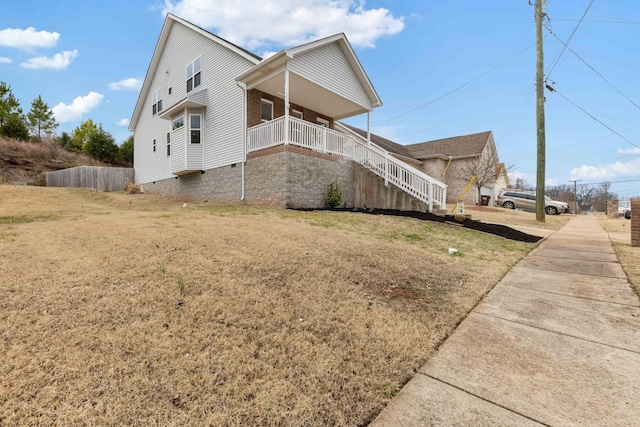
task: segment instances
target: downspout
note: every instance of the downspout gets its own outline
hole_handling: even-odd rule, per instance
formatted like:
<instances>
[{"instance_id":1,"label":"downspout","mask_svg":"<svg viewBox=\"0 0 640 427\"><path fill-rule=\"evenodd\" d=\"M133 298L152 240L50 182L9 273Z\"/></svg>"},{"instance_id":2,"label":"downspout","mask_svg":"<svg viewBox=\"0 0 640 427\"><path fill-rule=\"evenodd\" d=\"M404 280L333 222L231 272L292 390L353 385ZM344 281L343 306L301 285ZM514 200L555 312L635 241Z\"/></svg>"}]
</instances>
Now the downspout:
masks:
<instances>
[{"instance_id":1,"label":"downspout","mask_svg":"<svg viewBox=\"0 0 640 427\"><path fill-rule=\"evenodd\" d=\"M241 82L237 82L237 84L243 91L242 116L242 126L243 130L242 135L242 145L243 149L241 171L241 201L245 201L245 166L247 155L247 151L246 147L247 143L247 117L246 119L247 111L247 87L245 83Z\"/></svg>"}]
</instances>

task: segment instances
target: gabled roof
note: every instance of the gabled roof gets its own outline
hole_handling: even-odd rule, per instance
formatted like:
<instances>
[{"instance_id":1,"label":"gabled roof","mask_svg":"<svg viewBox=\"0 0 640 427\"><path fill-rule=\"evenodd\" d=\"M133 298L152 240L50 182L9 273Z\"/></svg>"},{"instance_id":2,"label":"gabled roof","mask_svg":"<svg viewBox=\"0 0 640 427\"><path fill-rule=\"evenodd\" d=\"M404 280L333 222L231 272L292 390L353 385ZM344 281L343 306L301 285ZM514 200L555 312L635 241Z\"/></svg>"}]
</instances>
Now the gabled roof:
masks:
<instances>
[{"instance_id":1,"label":"gabled roof","mask_svg":"<svg viewBox=\"0 0 640 427\"><path fill-rule=\"evenodd\" d=\"M167 14L145 77L129 126L129 131L134 131L141 112L144 101L147 98L150 86L161 56L166 44L172 26L177 23L185 26L234 52L255 64L261 61L260 57L220 37L213 34L208 31L172 14Z\"/></svg>"},{"instance_id":2,"label":"gabled roof","mask_svg":"<svg viewBox=\"0 0 640 427\"><path fill-rule=\"evenodd\" d=\"M295 47L282 50L249 69L237 77L238 81L246 83L261 77L281 67L296 56L303 53L331 43L337 43L344 53L346 58L372 103L374 108L382 105L382 102L346 37L345 33L340 33L317 40Z\"/></svg>"},{"instance_id":3,"label":"gabled roof","mask_svg":"<svg viewBox=\"0 0 640 427\"><path fill-rule=\"evenodd\" d=\"M372 133L370 135L370 141L387 151L391 153L397 154L411 159L414 157L411 153L406 147L402 145L382 137ZM337 122L337 124L360 136L366 141L367 135L367 131L347 124L341 122Z\"/></svg>"},{"instance_id":4,"label":"gabled roof","mask_svg":"<svg viewBox=\"0 0 640 427\"><path fill-rule=\"evenodd\" d=\"M434 157L472 157L480 155L483 151L493 133L490 131L448 138L424 142L405 146L412 156L419 159L424 159Z\"/></svg>"}]
</instances>

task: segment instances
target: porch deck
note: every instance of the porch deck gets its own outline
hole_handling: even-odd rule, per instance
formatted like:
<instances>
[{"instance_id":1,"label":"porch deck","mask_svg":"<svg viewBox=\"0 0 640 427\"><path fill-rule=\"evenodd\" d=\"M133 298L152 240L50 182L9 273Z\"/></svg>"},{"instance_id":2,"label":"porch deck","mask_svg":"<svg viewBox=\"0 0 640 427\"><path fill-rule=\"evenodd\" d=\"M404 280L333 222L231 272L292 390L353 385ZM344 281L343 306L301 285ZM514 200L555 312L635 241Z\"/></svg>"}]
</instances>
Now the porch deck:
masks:
<instances>
[{"instance_id":1,"label":"porch deck","mask_svg":"<svg viewBox=\"0 0 640 427\"><path fill-rule=\"evenodd\" d=\"M386 151L372 143L368 144L362 144L351 137L340 132L293 117L282 116L274 120L249 128L247 138L247 152L249 153L280 145L290 144L329 154L336 155L351 159L384 179L386 184L390 183L428 205L429 211L433 212L434 206L441 209L446 207L446 185L396 158Z\"/></svg>"}]
</instances>

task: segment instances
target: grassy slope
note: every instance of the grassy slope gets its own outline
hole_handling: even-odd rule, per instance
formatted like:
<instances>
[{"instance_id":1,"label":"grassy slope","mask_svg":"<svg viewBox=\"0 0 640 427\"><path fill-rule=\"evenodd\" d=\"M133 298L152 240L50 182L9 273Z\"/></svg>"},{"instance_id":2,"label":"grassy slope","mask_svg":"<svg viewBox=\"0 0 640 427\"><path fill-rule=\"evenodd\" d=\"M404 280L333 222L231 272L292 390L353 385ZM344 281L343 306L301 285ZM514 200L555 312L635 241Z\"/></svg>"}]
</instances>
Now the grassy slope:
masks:
<instances>
[{"instance_id":1,"label":"grassy slope","mask_svg":"<svg viewBox=\"0 0 640 427\"><path fill-rule=\"evenodd\" d=\"M85 154L80 154L67 151L44 139L42 143L35 143L6 139L0 135L0 184L9 183L31 183L43 185L44 181L44 173L71 167L87 165L109 166L98 161Z\"/></svg>"},{"instance_id":2,"label":"grassy slope","mask_svg":"<svg viewBox=\"0 0 640 427\"><path fill-rule=\"evenodd\" d=\"M410 219L347 213L278 211L238 206L191 205L184 210L179 203L150 195L103 194L85 190L0 186L0 345L4 357L0 367L0 425L74 425L86 423L117 425L361 425L368 424L476 303L532 246L469 230ZM456 247L461 256L449 256L447 248Z\"/></svg>"}]
</instances>

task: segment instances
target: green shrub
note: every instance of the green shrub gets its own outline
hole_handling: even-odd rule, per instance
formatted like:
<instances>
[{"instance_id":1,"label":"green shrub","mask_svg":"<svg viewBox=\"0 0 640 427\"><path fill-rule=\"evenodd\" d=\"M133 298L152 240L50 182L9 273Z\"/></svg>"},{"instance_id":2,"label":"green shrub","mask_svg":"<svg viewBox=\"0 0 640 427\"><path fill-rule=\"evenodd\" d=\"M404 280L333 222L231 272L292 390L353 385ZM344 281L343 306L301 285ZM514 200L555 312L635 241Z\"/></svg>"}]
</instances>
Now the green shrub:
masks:
<instances>
[{"instance_id":1,"label":"green shrub","mask_svg":"<svg viewBox=\"0 0 640 427\"><path fill-rule=\"evenodd\" d=\"M327 186L327 194L325 198L325 207L332 209L337 207L342 204L342 193L338 184L336 180L335 180Z\"/></svg>"}]
</instances>

